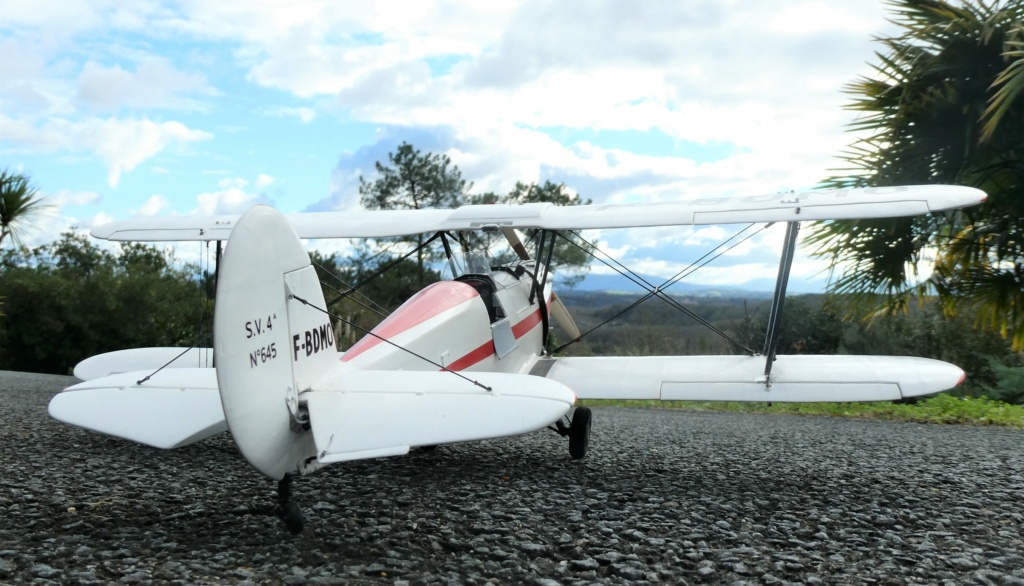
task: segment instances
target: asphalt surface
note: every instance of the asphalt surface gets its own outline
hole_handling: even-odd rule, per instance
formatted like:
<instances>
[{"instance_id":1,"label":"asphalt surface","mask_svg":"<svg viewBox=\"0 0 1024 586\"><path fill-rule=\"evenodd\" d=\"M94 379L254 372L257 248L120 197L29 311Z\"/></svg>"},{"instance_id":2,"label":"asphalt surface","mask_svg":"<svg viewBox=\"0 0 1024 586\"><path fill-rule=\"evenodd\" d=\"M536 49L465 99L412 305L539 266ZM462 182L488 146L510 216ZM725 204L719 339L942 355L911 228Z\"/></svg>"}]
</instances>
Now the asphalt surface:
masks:
<instances>
[{"instance_id":1,"label":"asphalt surface","mask_svg":"<svg viewBox=\"0 0 1024 586\"><path fill-rule=\"evenodd\" d=\"M680 583L979 584L1024 585L1024 432L1016 430L783 416L595 408L590 454L583 461L570 461L566 440L548 432L501 440L441 447L403 457L335 465L296 482L294 495L307 516L305 532L293 537L274 515L275 484L245 465L227 434L175 451L159 451L65 426L47 418L45 404L72 378L0 372L0 583L67 583L500 584Z\"/></svg>"}]
</instances>

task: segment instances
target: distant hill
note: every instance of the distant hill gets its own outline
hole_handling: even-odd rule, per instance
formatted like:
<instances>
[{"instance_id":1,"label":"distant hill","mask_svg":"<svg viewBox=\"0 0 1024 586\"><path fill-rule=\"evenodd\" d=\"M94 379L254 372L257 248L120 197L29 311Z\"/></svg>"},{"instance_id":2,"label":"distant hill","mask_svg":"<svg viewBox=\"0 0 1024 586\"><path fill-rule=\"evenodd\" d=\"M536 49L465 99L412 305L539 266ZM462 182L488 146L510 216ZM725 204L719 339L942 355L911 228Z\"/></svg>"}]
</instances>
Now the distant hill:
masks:
<instances>
[{"instance_id":1,"label":"distant hill","mask_svg":"<svg viewBox=\"0 0 1024 586\"><path fill-rule=\"evenodd\" d=\"M774 290L775 279L754 279L741 286L726 286L699 284L680 281L669 288L668 292L676 296L759 299L770 298ZM612 293L618 292L631 293L644 292L643 288L625 277L617 274L611 275L590 273L573 290L583 292L602 291ZM787 289L788 293L821 293L824 289L823 281L807 281L791 279ZM665 280L664 278L645 275L641 275L646 281L655 285L661 285Z\"/></svg>"}]
</instances>

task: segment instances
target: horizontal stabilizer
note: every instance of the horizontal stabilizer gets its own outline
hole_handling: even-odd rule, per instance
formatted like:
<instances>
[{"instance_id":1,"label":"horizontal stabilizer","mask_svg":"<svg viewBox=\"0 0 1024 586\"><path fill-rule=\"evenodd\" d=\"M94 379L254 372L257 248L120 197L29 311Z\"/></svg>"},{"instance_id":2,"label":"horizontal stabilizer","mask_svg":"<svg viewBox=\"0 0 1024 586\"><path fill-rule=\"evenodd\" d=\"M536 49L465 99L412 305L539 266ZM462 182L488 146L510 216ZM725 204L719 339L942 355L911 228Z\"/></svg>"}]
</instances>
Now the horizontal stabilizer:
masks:
<instances>
[{"instance_id":1,"label":"horizontal stabilizer","mask_svg":"<svg viewBox=\"0 0 1024 586\"><path fill-rule=\"evenodd\" d=\"M49 403L48 412L54 419L93 431L126 439L158 448L171 449L199 441L227 430L218 390L215 370L207 368L180 368L161 371L140 386L137 381L151 374L150 370L118 374L99 378L75 385L54 396Z\"/></svg>"},{"instance_id":2,"label":"horizontal stabilizer","mask_svg":"<svg viewBox=\"0 0 1024 586\"><path fill-rule=\"evenodd\" d=\"M750 196L714 197L666 202L597 204L581 206L557 206L550 203L536 203L513 205L468 205L453 209L391 210L300 213L289 215L287 220L300 238L373 238L441 231L456 231L500 228L506 230L536 228L558 230L591 229L846 219L911 216L975 205L985 201L985 193L974 188L948 185L922 185L780 193ZM201 241L226 240L239 218L228 215L208 216L138 217L95 226L90 234L96 238L119 241Z\"/></svg>"},{"instance_id":3,"label":"horizontal stabilizer","mask_svg":"<svg viewBox=\"0 0 1024 586\"><path fill-rule=\"evenodd\" d=\"M773 366L770 384L766 384L764 374L764 356L729 356L621 357L569 357L554 360L546 376L573 389L581 399L633 399L772 402L830 402L885 401L932 394L955 387L963 381L964 372L952 364L930 359L911 357L874 356L796 355L778 356Z\"/></svg>"},{"instance_id":4,"label":"horizontal stabilizer","mask_svg":"<svg viewBox=\"0 0 1024 586\"><path fill-rule=\"evenodd\" d=\"M73 375L81 380L87 381L115 374L149 369L154 370L161 368L213 368L213 360L212 348L151 347L113 351L90 357L78 363L74 368Z\"/></svg>"},{"instance_id":5,"label":"horizontal stabilizer","mask_svg":"<svg viewBox=\"0 0 1024 586\"><path fill-rule=\"evenodd\" d=\"M404 454L413 446L434 445L491 438L526 433L548 426L563 416L576 401L573 392L556 381L526 375L474 372L465 374L492 390L486 390L449 372L344 370L331 388L306 392L301 395L308 409L319 461L324 464L342 461Z\"/></svg>"}]
</instances>

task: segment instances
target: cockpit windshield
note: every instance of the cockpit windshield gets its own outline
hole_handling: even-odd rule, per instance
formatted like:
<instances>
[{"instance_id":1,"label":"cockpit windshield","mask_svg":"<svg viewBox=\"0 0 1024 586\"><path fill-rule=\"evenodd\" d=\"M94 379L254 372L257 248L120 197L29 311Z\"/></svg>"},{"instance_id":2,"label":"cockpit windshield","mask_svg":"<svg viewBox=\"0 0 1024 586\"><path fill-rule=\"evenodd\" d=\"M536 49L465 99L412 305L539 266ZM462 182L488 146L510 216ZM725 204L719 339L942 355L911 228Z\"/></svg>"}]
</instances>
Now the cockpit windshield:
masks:
<instances>
[{"instance_id":1,"label":"cockpit windshield","mask_svg":"<svg viewBox=\"0 0 1024 586\"><path fill-rule=\"evenodd\" d=\"M486 255L482 253L473 251L467 253L462 251L453 250L442 270L442 278L445 280L453 280L465 275L489 275L491 271L491 259Z\"/></svg>"},{"instance_id":2,"label":"cockpit windshield","mask_svg":"<svg viewBox=\"0 0 1024 586\"><path fill-rule=\"evenodd\" d=\"M452 250L451 255L444 263L441 272L442 280L454 280L466 275L489 275L495 270L504 270L508 272L516 272L517 266L525 263L514 256L493 256L489 252L471 251L467 252ZM533 262L527 262L528 267L532 267Z\"/></svg>"}]
</instances>

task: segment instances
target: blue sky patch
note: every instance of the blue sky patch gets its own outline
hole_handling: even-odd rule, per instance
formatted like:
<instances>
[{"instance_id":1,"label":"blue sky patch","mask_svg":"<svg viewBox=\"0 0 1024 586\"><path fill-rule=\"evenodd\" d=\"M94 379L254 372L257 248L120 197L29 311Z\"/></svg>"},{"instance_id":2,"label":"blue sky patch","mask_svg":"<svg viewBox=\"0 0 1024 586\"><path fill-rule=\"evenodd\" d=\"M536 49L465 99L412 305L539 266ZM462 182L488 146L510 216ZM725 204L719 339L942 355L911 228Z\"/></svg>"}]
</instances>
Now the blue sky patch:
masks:
<instances>
[{"instance_id":1,"label":"blue sky patch","mask_svg":"<svg viewBox=\"0 0 1024 586\"><path fill-rule=\"evenodd\" d=\"M658 157L663 156L681 157L701 163L707 163L722 160L736 154L737 148L732 143L716 142L703 144L671 136L658 129L640 130L603 130L556 127L541 127L536 129L546 133L563 145L568 147L580 142L586 142L605 149L617 149L635 154Z\"/></svg>"},{"instance_id":2,"label":"blue sky patch","mask_svg":"<svg viewBox=\"0 0 1024 586\"><path fill-rule=\"evenodd\" d=\"M456 64L466 61L466 57L458 55L444 55L446 56L429 57L422 60L427 64L433 77L437 77L447 75Z\"/></svg>"}]
</instances>

